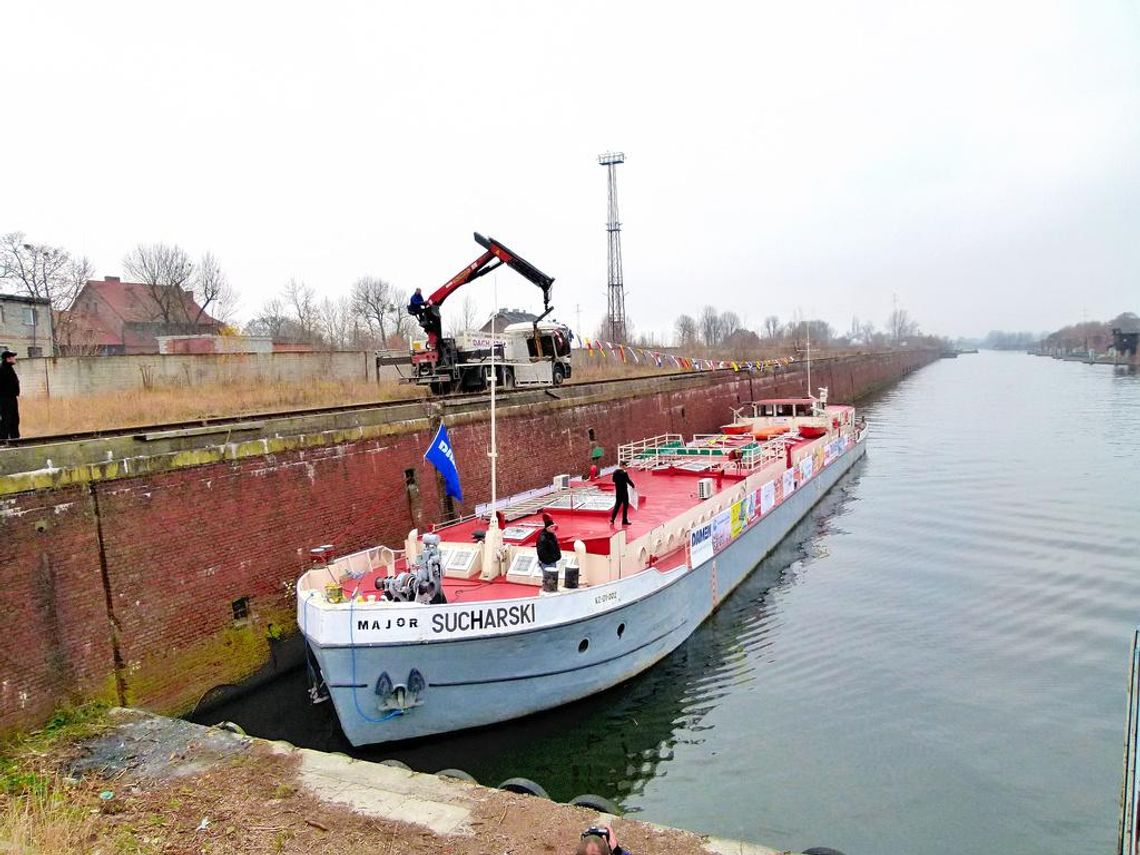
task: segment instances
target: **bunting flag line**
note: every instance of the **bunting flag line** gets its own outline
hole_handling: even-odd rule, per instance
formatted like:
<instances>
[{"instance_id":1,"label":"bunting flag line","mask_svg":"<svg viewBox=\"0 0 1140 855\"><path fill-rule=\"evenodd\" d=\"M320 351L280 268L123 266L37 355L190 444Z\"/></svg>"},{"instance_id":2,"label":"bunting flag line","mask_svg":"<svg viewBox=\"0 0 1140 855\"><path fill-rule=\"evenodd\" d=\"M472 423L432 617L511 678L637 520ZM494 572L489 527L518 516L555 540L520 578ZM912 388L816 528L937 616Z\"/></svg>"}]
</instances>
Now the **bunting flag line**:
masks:
<instances>
[{"instance_id":1,"label":"bunting flag line","mask_svg":"<svg viewBox=\"0 0 1140 855\"><path fill-rule=\"evenodd\" d=\"M627 364L631 362L637 365L651 363L660 369L668 365L686 370L726 370L756 372L768 372L792 363L794 358L788 356L762 360L716 360L700 357L691 357L618 343L581 337L581 345L585 349L587 358L593 357L602 360L611 358L618 359Z\"/></svg>"}]
</instances>

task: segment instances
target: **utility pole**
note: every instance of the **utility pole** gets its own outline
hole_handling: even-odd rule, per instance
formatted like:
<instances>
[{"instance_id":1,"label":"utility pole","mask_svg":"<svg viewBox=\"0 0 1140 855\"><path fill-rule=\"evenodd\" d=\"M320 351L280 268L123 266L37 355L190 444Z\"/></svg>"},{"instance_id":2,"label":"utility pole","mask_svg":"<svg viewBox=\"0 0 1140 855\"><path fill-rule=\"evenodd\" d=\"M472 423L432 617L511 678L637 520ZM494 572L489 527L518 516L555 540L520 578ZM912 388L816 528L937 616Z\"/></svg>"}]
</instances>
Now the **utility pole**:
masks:
<instances>
[{"instance_id":1,"label":"utility pole","mask_svg":"<svg viewBox=\"0 0 1140 855\"><path fill-rule=\"evenodd\" d=\"M620 238L621 225L618 212L616 166L625 162L624 152L608 152L598 156L598 163L606 167L608 175L608 209L609 217L607 225L608 243L608 315L609 335L612 342L624 343L626 334L626 321Z\"/></svg>"}]
</instances>

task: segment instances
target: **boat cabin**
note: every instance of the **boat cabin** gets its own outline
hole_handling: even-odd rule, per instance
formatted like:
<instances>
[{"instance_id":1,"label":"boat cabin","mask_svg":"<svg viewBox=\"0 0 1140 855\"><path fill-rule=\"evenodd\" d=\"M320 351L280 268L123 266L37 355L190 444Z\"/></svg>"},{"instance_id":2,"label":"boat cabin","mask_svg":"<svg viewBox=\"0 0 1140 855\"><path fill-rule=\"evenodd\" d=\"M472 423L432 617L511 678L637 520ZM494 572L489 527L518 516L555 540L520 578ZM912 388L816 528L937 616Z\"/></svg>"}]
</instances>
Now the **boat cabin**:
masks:
<instances>
[{"instance_id":1,"label":"boat cabin","mask_svg":"<svg viewBox=\"0 0 1140 855\"><path fill-rule=\"evenodd\" d=\"M771 399L752 403L754 418L771 417L809 417L814 415L815 401L809 397L800 399Z\"/></svg>"}]
</instances>

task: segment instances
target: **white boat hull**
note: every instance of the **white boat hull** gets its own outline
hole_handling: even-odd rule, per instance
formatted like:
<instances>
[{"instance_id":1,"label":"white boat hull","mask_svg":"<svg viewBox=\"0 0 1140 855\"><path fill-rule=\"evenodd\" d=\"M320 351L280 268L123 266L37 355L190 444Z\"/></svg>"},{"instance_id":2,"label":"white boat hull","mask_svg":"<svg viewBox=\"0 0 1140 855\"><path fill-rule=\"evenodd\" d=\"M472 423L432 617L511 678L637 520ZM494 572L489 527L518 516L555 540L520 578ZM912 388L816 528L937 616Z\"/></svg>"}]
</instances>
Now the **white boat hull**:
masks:
<instances>
[{"instance_id":1,"label":"white boat hull","mask_svg":"<svg viewBox=\"0 0 1140 855\"><path fill-rule=\"evenodd\" d=\"M498 723L578 700L616 685L647 669L684 642L726 597L865 453L866 443L860 440L736 537L725 549L692 569L682 568L664 573L650 570L604 585L520 601L392 608L391 604L361 604L331 615L301 600L297 617L327 686L346 738L355 746L403 740ZM415 668L427 683L417 705L404 710L381 709L375 687L382 673L399 685Z\"/></svg>"}]
</instances>

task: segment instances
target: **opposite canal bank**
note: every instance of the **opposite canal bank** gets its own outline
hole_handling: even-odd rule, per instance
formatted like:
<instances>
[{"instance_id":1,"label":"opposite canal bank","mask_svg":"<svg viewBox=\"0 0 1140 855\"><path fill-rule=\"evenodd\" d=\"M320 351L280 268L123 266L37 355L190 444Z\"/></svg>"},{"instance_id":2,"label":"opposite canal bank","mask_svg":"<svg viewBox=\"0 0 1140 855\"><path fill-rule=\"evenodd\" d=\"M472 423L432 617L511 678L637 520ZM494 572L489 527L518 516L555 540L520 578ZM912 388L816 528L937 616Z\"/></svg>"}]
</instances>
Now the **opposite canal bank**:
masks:
<instances>
[{"instance_id":1,"label":"opposite canal bank","mask_svg":"<svg viewBox=\"0 0 1140 855\"><path fill-rule=\"evenodd\" d=\"M151 434L0 450L0 559L10 582L0 592L0 629L13 656L5 657L0 682L0 731L33 726L60 703L99 698L176 715L188 711L213 686L240 681L272 661L280 640L294 630L292 586L316 545L331 543L342 553L380 542L401 542L412 527L424 528L448 515L434 473L421 460L432 431L441 418L449 428L467 488L468 511L487 497L489 424L485 402L443 400L381 410L309 416L209 430ZM561 473L585 471L597 446L609 462L620 443L655 434L709 432L730 419L732 407L757 397L803 393L806 379L798 370L773 375L721 372L652 377L512 396L499 411L500 460L499 495L526 490ZM905 350L825 361L813 367L813 386L829 386L832 400L849 400L893 382L938 357L934 352Z\"/></svg>"}]
</instances>

